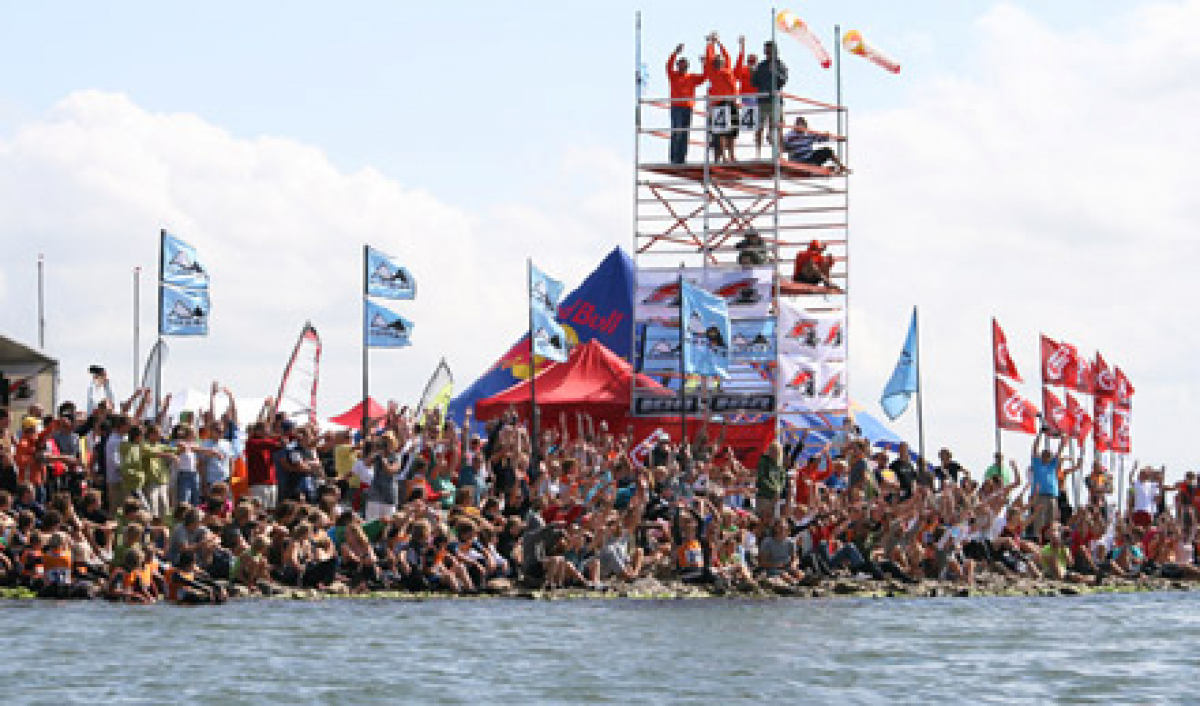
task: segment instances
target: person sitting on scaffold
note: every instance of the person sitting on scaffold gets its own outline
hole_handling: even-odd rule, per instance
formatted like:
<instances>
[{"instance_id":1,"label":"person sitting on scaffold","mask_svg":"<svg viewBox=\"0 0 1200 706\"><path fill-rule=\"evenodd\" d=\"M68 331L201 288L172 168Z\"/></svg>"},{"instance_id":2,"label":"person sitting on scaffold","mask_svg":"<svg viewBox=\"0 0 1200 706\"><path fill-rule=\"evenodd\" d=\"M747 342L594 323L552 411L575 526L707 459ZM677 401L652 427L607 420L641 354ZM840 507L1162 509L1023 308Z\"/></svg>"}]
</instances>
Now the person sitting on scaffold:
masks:
<instances>
[{"instance_id":1,"label":"person sitting on scaffold","mask_svg":"<svg viewBox=\"0 0 1200 706\"><path fill-rule=\"evenodd\" d=\"M834 261L834 256L825 254L825 245L816 240L812 240L806 250L799 253L796 257L793 278L795 282L812 286L822 286L832 289L837 289L831 278L831 272Z\"/></svg>"},{"instance_id":2,"label":"person sitting on scaffold","mask_svg":"<svg viewBox=\"0 0 1200 706\"><path fill-rule=\"evenodd\" d=\"M828 147L816 148L817 144L830 141L828 135L809 131L806 119L801 116L796 118L794 125L784 138L784 149L789 160L819 167L824 167L832 161L834 174L844 174L849 172L832 149Z\"/></svg>"}]
</instances>

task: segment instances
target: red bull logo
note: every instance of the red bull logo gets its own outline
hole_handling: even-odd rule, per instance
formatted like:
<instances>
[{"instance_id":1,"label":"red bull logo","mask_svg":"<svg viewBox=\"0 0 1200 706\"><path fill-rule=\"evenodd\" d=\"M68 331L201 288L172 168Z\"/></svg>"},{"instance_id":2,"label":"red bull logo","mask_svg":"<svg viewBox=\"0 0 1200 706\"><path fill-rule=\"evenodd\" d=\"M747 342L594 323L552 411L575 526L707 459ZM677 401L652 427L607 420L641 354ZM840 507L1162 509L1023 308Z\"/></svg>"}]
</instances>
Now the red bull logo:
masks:
<instances>
[{"instance_id":1,"label":"red bull logo","mask_svg":"<svg viewBox=\"0 0 1200 706\"><path fill-rule=\"evenodd\" d=\"M563 322L585 327L599 334L613 334L624 317L623 313L614 309L605 315L600 315L595 306L589 302L580 300L569 305L560 307L558 311L558 319Z\"/></svg>"}]
</instances>

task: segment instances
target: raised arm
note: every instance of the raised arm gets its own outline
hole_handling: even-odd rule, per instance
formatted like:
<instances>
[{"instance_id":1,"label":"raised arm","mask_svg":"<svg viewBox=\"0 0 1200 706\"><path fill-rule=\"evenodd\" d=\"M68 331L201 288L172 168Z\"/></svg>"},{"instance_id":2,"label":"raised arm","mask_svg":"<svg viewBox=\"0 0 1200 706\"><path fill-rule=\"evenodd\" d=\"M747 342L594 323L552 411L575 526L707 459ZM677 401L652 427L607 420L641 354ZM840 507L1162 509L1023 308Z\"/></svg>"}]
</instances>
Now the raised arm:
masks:
<instances>
[{"instance_id":1,"label":"raised arm","mask_svg":"<svg viewBox=\"0 0 1200 706\"><path fill-rule=\"evenodd\" d=\"M666 63L666 72L669 78L673 79L678 75L675 66L676 60L678 56L684 49L684 46L681 42L669 56Z\"/></svg>"}]
</instances>

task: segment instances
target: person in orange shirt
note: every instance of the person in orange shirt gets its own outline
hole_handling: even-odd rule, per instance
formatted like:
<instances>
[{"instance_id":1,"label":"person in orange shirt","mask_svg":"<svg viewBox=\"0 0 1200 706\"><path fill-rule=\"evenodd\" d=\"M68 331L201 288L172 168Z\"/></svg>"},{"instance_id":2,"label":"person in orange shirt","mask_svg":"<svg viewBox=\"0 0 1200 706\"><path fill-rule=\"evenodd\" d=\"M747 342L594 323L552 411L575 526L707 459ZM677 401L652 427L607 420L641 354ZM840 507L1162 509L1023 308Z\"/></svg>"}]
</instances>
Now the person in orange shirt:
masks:
<instances>
[{"instance_id":1,"label":"person in orange shirt","mask_svg":"<svg viewBox=\"0 0 1200 706\"><path fill-rule=\"evenodd\" d=\"M39 437L38 428L38 422L33 417L25 417L22 422L21 435L15 447L14 456L14 462L17 468L18 482L31 484L34 489L34 498L37 503L45 503L48 499L45 486L45 475L44 468L37 459Z\"/></svg>"},{"instance_id":2,"label":"person in orange shirt","mask_svg":"<svg viewBox=\"0 0 1200 706\"><path fill-rule=\"evenodd\" d=\"M728 122L725 131L718 133L714 132L712 138L713 162L734 161L734 144L737 137L738 111L736 99L739 94L738 82L735 76L729 53L714 32L708 38L706 57L705 76L708 82L710 131L717 129L712 124L712 117L717 109L726 108Z\"/></svg>"},{"instance_id":3,"label":"person in orange shirt","mask_svg":"<svg viewBox=\"0 0 1200 706\"><path fill-rule=\"evenodd\" d=\"M691 74L687 72L689 64L687 59L679 56L683 52L684 44L679 44L667 60L666 69L670 87L671 105L670 111L671 129L669 159L672 164L682 164L686 161L696 88L707 79L703 74Z\"/></svg>"},{"instance_id":4,"label":"person in orange shirt","mask_svg":"<svg viewBox=\"0 0 1200 706\"><path fill-rule=\"evenodd\" d=\"M834 256L825 254L826 246L818 241L813 239L805 251L801 251L796 257L793 278L794 282L816 286L834 287L831 277L831 272L834 261Z\"/></svg>"},{"instance_id":5,"label":"person in orange shirt","mask_svg":"<svg viewBox=\"0 0 1200 706\"><path fill-rule=\"evenodd\" d=\"M753 82L753 75L757 66L758 60L755 54L745 55L745 37L741 36L739 40L739 55L733 70L738 86L738 92L741 97L741 105L746 108L757 106L757 95L758 91ZM761 156L762 133L760 129L755 131L755 137L756 157Z\"/></svg>"}]
</instances>

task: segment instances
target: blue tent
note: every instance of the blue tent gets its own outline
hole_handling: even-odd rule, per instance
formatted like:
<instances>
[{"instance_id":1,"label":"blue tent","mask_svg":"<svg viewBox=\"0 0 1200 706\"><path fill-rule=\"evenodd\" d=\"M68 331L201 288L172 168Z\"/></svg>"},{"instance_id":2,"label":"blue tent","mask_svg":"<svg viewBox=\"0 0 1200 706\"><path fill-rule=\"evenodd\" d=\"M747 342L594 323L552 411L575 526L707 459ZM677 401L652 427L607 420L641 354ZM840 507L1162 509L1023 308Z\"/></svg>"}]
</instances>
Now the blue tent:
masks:
<instances>
[{"instance_id":1,"label":"blue tent","mask_svg":"<svg viewBox=\"0 0 1200 706\"><path fill-rule=\"evenodd\" d=\"M844 424L845 415L812 413L796 418L794 422L785 418L782 435L784 443L794 443L800 439L806 427L808 431L805 457L819 451L821 446L831 441ZM869 440L876 447L895 451L904 440L878 419L864 411L852 409L851 416L853 423L859 427L862 436Z\"/></svg>"},{"instance_id":2,"label":"blue tent","mask_svg":"<svg viewBox=\"0 0 1200 706\"><path fill-rule=\"evenodd\" d=\"M605 257L583 283L566 297L559 307L558 318L573 343L584 343L591 340L598 340L611 351L628 360L632 346L632 299L635 283L632 259L618 246ZM500 392L525 379L529 369L528 334L521 337L494 365L450 403L448 415L461 423L466 410L480 400Z\"/></svg>"}]
</instances>

